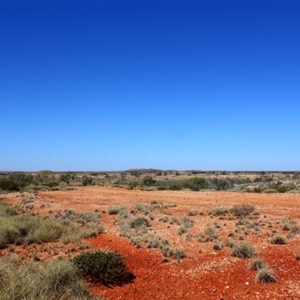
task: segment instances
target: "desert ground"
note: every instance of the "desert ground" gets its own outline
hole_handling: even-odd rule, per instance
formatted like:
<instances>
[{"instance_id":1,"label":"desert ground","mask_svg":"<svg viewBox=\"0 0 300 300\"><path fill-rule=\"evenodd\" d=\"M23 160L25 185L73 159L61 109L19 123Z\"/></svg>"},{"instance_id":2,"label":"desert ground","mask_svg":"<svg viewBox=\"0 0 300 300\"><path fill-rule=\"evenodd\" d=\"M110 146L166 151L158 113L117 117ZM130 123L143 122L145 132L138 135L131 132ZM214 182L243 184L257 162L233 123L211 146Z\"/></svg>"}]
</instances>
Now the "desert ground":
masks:
<instances>
[{"instance_id":1,"label":"desert ground","mask_svg":"<svg viewBox=\"0 0 300 300\"><path fill-rule=\"evenodd\" d=\"M130 283L114 286L105 286L91 282L87 283L92 295L108 299L300 299L300 239L298 226L300 217L300 193L280 193L263 194L220 191L148 191L134 190L105 186L88 186L66 191L41 191L32 196L31 213L59 217L66 209L78 212L91 212L99 214L104 228L104 232L86 240L89 248L85 251L96 250L116 251L122 256L127 267L135 277ZM54 243L31 244L25 247L16 245L13 251L26 259L48 260L61 256L71 257L80 250L58 242ZM251 263L257 258L264 263L277 282L261 283L257 276L259 270L252 270ZM5 202L20 206L31 194L15 192L2 196ZM234 245L249 244L254 253L244 259L233 254ZM149 222L141 228L127 225L138 217ZM233 208L242 209L244 204L251 210L242 215L236 214ZM5 256L11 249L3 248L0 253Z\"/></svg>"}]
</instances>

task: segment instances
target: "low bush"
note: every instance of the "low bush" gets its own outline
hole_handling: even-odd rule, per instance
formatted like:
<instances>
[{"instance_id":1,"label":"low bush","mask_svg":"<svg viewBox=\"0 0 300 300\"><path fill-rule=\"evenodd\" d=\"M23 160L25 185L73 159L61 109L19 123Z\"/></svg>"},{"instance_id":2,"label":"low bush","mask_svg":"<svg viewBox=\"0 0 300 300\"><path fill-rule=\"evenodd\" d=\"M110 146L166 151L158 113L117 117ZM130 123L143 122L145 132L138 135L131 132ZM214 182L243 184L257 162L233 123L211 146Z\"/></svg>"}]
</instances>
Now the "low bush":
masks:
<instances>
[{"instance_id":1,"label":"low bush","mask_svg":"<svg viewBox=\"0 0 300 300\"><path fill-rule=\"evenodd\" d=\"M231 212L234 216L239 217L246 217L250 215L255 211L255 207L253 205L247 204L243 204L239 205L235 205L231 210Z\"/></svg>"},{"instance_id":2,"label":"low bush","mask_svg":"<svg viewBox=\"0 0 300 300\"><path fill-rule=\"evenodd\" d=\"M111 252L106 252L96 251L94 252L83 253L73 258L74 264L82 270L84 275L90 278L90 279L98 281L105 285L110 285L121 284L126 283L133 279L133 275L128 271L123 261L121 256L117 253Z\"/></svg>"},{"instance_id":3,"label":"low bush","mask_svg":"<svg viewBox=\"0 0 300 300\"><path fill-rule=\"evenodd\" d=\"M107 213L110 215L115 215L119 214L120 210L119 208L115 207L113 207L109 206L107 210Z\"/></svg>"},{"instance_id":4,"label":"low bush","mask_svg":"<svg viewBox=\"0 0 300 300\"><path fill-rule=\"evenodd\" d=\"M141 227L149 227L150 225L149 220L147 218L143 217L137 217L133 219L129 222L130 227L133 228L137 229Z\"/></svg>"},{"instance_id":5,"label":"low bush","mask_svg":"<svg viewBox=\"0 0 300 300\"><path fill-rule=\"evenodd\" d=\"M257 274L256 277L256 281L260 283L272 283L277 281L276 276L275 278L273 270L266 268L261 268L263 269L259 269Z\"/></svg>"},{"instance_id":6,"label":"low bush","mask_svg":"<svg viewBox=\"0 0 300 300\"><path fill-rule=\"evenodd\" d=\"M1 180L0 181L0 189L8 191L18 191L20 188L19 183L15 181L10 179L3 179Z\"/></svg>"},{"instance_id":7,"label":"low bush","mask_svg":"<svg viewBox=\"0 0 300 300\"><path fill-rule=\"evenodd\" d=\"M182 251L178 249L171 249L169 253L170 256L179 261L180 260L186 257L186 254Z\"/></svg>"},{"instance_id":8,"label":"low bush","mask_svg":"<svg viewBox=\"0 0 300 300\"><path fill-rule=\"evenodd\" d=\"M226 208L222 207L217 207L213 209L213 211L212 209L210 213L215 216L224 216L228 211Z\"/></svg>"},{"instance_id":9,"label":"low bush","mask_svg":"<svg viewBox=\"0 0 300 300\"><path fill-rule=\"evenodd\" d=\"M255 257L251 259L249 263L249 268L252 270L258 270L266 267L266 265L264 261L260 258L259 257Z\"/></svg>"},{"instance_id":10,"label":"low bush","mask_svg":"<svg viewBox=\"0 0 300 300\"><path fill-rule=\"evenodd\" d=\"M235 245L233 248L231 255L235 257L242 258L250 258L254 256L256 252L254 247L252 245L245 243L241 242L241 243Z\"/></svg>"},{"instance_id":11,"label":"low bush","mask_svg":"<svg viewBox=\"0 0 300 300\"><path fill-rule=\"evenodd\" d=\"M271 242L272 244L281 245L285 244L286 242L284 237L278 235L271 239Z\"/></svg>"}]
</instances>

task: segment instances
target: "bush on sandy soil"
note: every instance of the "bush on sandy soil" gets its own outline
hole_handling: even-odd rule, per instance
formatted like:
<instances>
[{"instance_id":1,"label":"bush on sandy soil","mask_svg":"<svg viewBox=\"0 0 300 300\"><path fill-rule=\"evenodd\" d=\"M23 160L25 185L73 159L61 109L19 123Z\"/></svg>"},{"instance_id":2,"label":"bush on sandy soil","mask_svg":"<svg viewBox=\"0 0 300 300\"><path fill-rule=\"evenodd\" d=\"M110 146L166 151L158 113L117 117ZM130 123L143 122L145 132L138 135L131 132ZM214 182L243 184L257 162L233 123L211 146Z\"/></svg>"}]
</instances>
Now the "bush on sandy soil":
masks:
<instances>
[{"instance_id":1,"label":"bush on sandy soil","mask_svg":"<svg viewBox=\"0 0 300 300\"><path fill-rule=\"evenodd\" d=\"M272 244L281 245L285 244L286 242L284 237L278 235L271 239L271 242Z\"/></svg>"},{"instance_id":2,"label":"bush on sandy soil","mask_svg":"<svg viewBox=\"0 0 300 300\"><path fill-rule=\"evenodd\" d=\"M256 281L260 283L272 283L277 281L276 276L275 278L273 270L266 268L261 268L263 269L259 269L257 274L256 277Z\"/></svg>"},{"instance_id":3,"label":"bush on sandy soil","mask_svg":"<svg viewBox=\"0 0 300 300\"><path fill-rule=\"evenodd\" d=\"M181 220L181 224L186 228L191 228L193 226L194 222L193 220L185 216L185 218L184 216Z\"/></svg>"},{"instance_id":4,"label":"bush on sandy soil","mask_svg":"<svg viewBox=\"0 0 300 300\"><path fill-rule=\"evenodd\" d=\"M133 219L129 222L130 227L132 228L139 229L141 227L149 227L150 225L149 220L147 218L143 217L137 217Z\"/></svg>"},{"instance_id":5,"label":"bush on sandy soil","mask_svg":"<svg viewBox=\"0 0 300 300\"><path fill-rule=\"evenodd\" d=\"M180 260L186 257L186 254L182 251L178 249L171 249L169 253L170 256L179 261Z\"/></svg>"},{"instance_id":6,"label":"bush on sandy soil","mask_svg":"<svg viewBox=\"0 0 300 300\"><path fill-rule=\"evenodd\" d=\"M188 212L187 215L190 216L195 216L199 215L199 211L195 210L192 210Z\"/></svg>"},{"instance_id":7,"label":"bush on sandy soil","mask_svg":"<svg viewBox=\"0 0 300 300\"><path fill-rule=\"evenodd\" d=\"M115 215L119 214L120 210L120 208L114 207L109 206L107 210L107 213L110 215Z\"/></svg>"},{"instance_id":8,"label":"bush on sandy soil","mask_svg":"<svg viewBox=\"0 0 300 300\"><path fill-rule=\"evenodd\" d=\"M86 289L80 284L80 275L77 268L70 262L66 261L56 261L39 263L37 262L31 262L23 264L21 262L16 256L11 257L4 257L0 259L0 298L3 300L9 300L13 299L17 300L21 299L36 300L53 300L57 299L64 300L73 299L84 300L91 299Z\"/></svg>"},{"instance_id":9,"label":"bush on sandy soil","mask_svg":"<svg viewBox=\"0 0 300 300\"><path fill-rule=\"evenodd\" d=\"M80 268L83 272L83 274L89 277L94 280L100 281L101 283L106 285L115 284L121 284L129 281L134 277L127 269L123 261L121 256L117 253L111 252L106 252L96 251L94 252L83 253L77 256L73 260L74 264Z\"/></svg>"},{"instance_id":10,"label":"bush on sandy soil","mask_svg":"<svg viewBox=\"0 0 300 300\"><path fill-rule=\"evenodd\" d=\"M255 211L255 207L253 205L247 204L242 204L240 205L235 205L231 210L231 212L234 216L239 217L244 217L248 216L254 212Z\"/></svg>"},{"instance_id":11,"label":"bush on sandy soil","mask_svg":"<svg viewBox=\"0 0 300 300\"><path fill-rule=\"evenodd\" d=\"M250 258L254 256L256 252L255 253L255 249L252 245L245 243L238 243L240 244L236 244L233 248L231 255L235 257L242 258Z\"/></svg>"},{"instance_id":12,"label":"bush on sandy soil","mask_svg":"<svg viewBox=\"0 0 300 300\"><path fill-rule=\"evenodd\" d=\"M266 265L264 261L260 258L259 257L255 257L251 259L249 263L249 268L252 270L258 270L266 267Z\"/></svg>"},{"instance_id":13,"label":"bush on sandy soil","mask_svg":"<svg viewBox=\"0 0 300 300\"><path fill-rule=\"evenodd\" d=\"M205 229L206 241L211 241L217 238L217 234L215 228L210 225L207 225Z\"/></svg>"},{"instance_id":14,"label":"bush on sandy soil","mask_svg":"<svg viewBox=\"0 0 300 300\"><path fill-rule=\"evenodd\" d=\"M222 207L217 207L213 209L212 209L210 213L215 216L223 216L229 211L226 208Z\"/></svg>"},{"instance_id":15,"label":"bush on sandy soil","mask_svg":"<svg viewBox=\"0 0 300 300\"><path fill-rule=\"evenodd\" d=\"M213 247L214 250L221 250L222 249L222 245L219 241L215 241L217 242L214 242Z\"/></svg>"}]
</instances>

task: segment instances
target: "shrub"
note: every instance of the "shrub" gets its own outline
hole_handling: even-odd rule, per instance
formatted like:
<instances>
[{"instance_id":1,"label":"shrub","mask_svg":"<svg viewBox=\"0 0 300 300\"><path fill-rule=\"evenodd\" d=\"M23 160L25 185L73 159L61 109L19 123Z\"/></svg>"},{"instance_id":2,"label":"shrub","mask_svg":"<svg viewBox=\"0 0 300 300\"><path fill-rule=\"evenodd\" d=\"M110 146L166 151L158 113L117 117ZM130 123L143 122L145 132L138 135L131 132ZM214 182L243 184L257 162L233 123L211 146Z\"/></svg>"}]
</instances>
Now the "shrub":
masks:
<instances>
[{"instance_id":1,"label":"shrub","mask_svg":"<svg viewBox=\"0 0 300 300\"><path fill-rule=\"evenodd\" d=\"M222 248L222 246L218 241L213 244L213 249L216 250L221 250Z\"/></svg>"},{"instance_id":2,"label":"shrub","mask_svg":"<svg viewBox=\"0 0 300 300\"><path fill-rule=\"evenodd\" d=\"M77 256L73 260L74 264L80 268L86 276L90 277L91 279L99 281L105 285L116 284L120 284L125 283L131 280L133 275L128 271L123 261L121 256L117 253L111 252L106 252L97 251L93 252L83 253Z\"/></svg>"},{"instance_id":3,"label":"shrub","mask_svg":"<svg viewBox=\"0 0 300 300\"><path fill-rule=\"evenodd\" d=\"M111 207L108 207L107 211L109 215L115 215L119 214L120 210L119 208L113 207L109 206Z\"/></svg>"},{"instance_id":4,"label":"shrub","mask_svg":"<svg viewBox=\"0 0 300 300\"><path fill-rule=\"evenodd\" d=\"M44 185L50 188L56 187L59 186L59 182L52 181L50 182L44 184Z\"/></svg>"},{"instance_id":5,"label":"shrub","mask_svg":"<svg viewBox=\"0 0 300 300\"><path fill-rule=\"evenodd\" d=\"M178 260L180 260L186 257L186 254L182 251L178 249L172 249L171 251L170 249L169 255L175 259Z\"/></svg>"},{"instance_id":6,"label":"shrub","mask_svg":"<svg viewBox=\"0 0 300 300\"><path fill-rule=\"evenodd\" d=\"M199 215L199 212L196 210L192 210L188 212L187 215L190 216L194 216Z\"/></svg>"},{"instance_id":7,"label":"shrub","mask_svg":"<svg viewBox=\"0 0 300 300\"><path fill-rule=\"evenodd\" d=\"M181 226L179 227L178 227L177 231L178 235L181 235L187 232L187 231L186 227Z\"/></svg>"},{"instance_id":8,"label":"shrub","mask_svg":"<svg viewBox=\"0 0 300 300\"><path fill-rule=\"evenodd\" d=\"M258 257L255 257L251 259L249 263L249 268L252 270L258 270L266 267L266 265L264 261Z\"/></svg>"},{"instance_id":9,"label":"shrub","mask_svg":"<svg viewBox=\"0 0 300 300\"><path fill-rule=\"evenodd\" d=\"M143 184L146 186L151 186L155 185L156 181L150 176L145 176L143 180Z\"/></svg>"},{"instance_id":10,"label":"shrub","mask_svg":"<svg viewBox=\"0 0 300 300\"><path fill-rule=\"evenodd\" d=\"M233 248L231 255L235 257L242 258L250 258L254 256L255 254L255 249L253 246L246 243L238 243L240 244L236 244Z\"/></svg>"},{"instance_id":11,"label":"shrub","mask_svg":"<svg viewBox=\"0 0 300 300\"><path fill-rule=\"evenodd\" d=\"M93 180L92 178L87 176L83 176L82 179L82 185L84 186L93 185Z\"/></svg>"},{"instance_id":12,"label":"shrub","mask_svg":"<svg viewBox=\"0 0 300 300\"><path fill-rule=\"evenodd\" d=\"M183 186L181 184L175 183L177 184L173 184L169 186L169 190L178 191L183 189Z\"/></svg>"},{"instance_id":13,"label":"shrub","mask_svg":"<svg viewBox=\"0 0 300 300\"><path fill-rule=\"evenodd\" d=\"M217 216L224 216L227 212L228 210L226 208L222 207L218 207L214 208L211 212L212 215Z\"/></svg>"},{"instance_id":14,"label":"shrub","mask_svg":"<svg viewBox=\"0 0 300 300\"><path fill-rule=\"evenodd\" d=\"M9 179L3 179L1 180L0 181L0 189L10 191L18 191L20 187L18 183L16 181Z\"/></svg>"},{"instance_id":15,"label":"shrub","mask_svg":"<svg viewBox=\"0 0 300 300\"><path fill-rule=\"evenodd\" d=\"M259 269L257 274L256 277L256 281L260 283L272 283L277 281L276 276L275 278L273 270L266 268L261 268L263 269Z\"/></svg>"},{"instance_id":16,"label":"shrub","mask_svg":"<svg viewBox=\"0 0 300 300\"><path fill-rule=\"evenodd\" d=\"M206 186L206 180L203 178L195 177L186 181L185 186L190 189L194 191L198 191L205 188Z\"/></svg>"},{"instance_id":17,"label":"shrub","mask_svg":"<svg viewBox=\"0 0 300 300\"><path fill-rule=\"evenodd\" d=\"M217 238L216 230L210 225L207 225L205 229L206 240L208 241L212 241L213 239Z\"/></svg>"},{"instance_id":18,"label":"shrub","mask_svg":"<svg viewBox=\"0 0 300 300\"><path fill-rule=\"evenodd\" d=\"M232 214L237 217L244 217L248 216L254 212L255 211L255 207L253 205L247 204L243 204L239 205L235 205L231 210Z\"/></svg>"},{"instance_id":19,"label":"shrub","mask_svg":"<svg viewBox=\"0 0 300 300\"><path fill-rule=\"evenodd\" d=\"M133 228L137 229L141 227L149 227L150 225L149 220L147 218L143 217L137 217L133 219L129 222L130 227Z\"/></svg>"},{"instance_id":20,"label":"shrub","mask_svg":"<svg viewBox=\"0 0 300 300\"><path fill-rule=\"evenodd\" d=\"M271 243L273 244L282 245L286 243L284 237L280 236L275 236L275 237L271 239Z\"/></svg>"},{"instance_id":21,"label":"shrub","mask_svg":"<svg viewBox=\"0 0 300 300\"><path fill-rule=\"evenodd\" d=\"M182 225L186 228L190 228L192 227L194 223L193 220L187 217L183 217L181 221Z\"/></svg>"}]
</instances>

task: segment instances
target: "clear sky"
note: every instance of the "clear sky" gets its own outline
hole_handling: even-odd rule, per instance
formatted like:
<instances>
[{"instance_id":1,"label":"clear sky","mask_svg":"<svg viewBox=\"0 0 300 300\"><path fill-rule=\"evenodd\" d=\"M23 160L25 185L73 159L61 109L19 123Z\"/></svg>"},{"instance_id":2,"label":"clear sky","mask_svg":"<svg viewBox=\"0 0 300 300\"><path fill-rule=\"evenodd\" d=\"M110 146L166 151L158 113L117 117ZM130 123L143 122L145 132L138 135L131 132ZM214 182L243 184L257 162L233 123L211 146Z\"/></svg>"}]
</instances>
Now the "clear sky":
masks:
<instances>
[{"instance_id":1,"label":"clear sky","mask_svg":"<svg viewBox=\"0 0 300 300\"><path fill-rule=\"evenodd\" d=\"M0 0L0 116L1 124L0 153L0 170L119 170L132 168L193 169L212 170L300 170L300 1L278 0L264 0L182 1L80 0Z\"/></svg>"}]
</instances>

